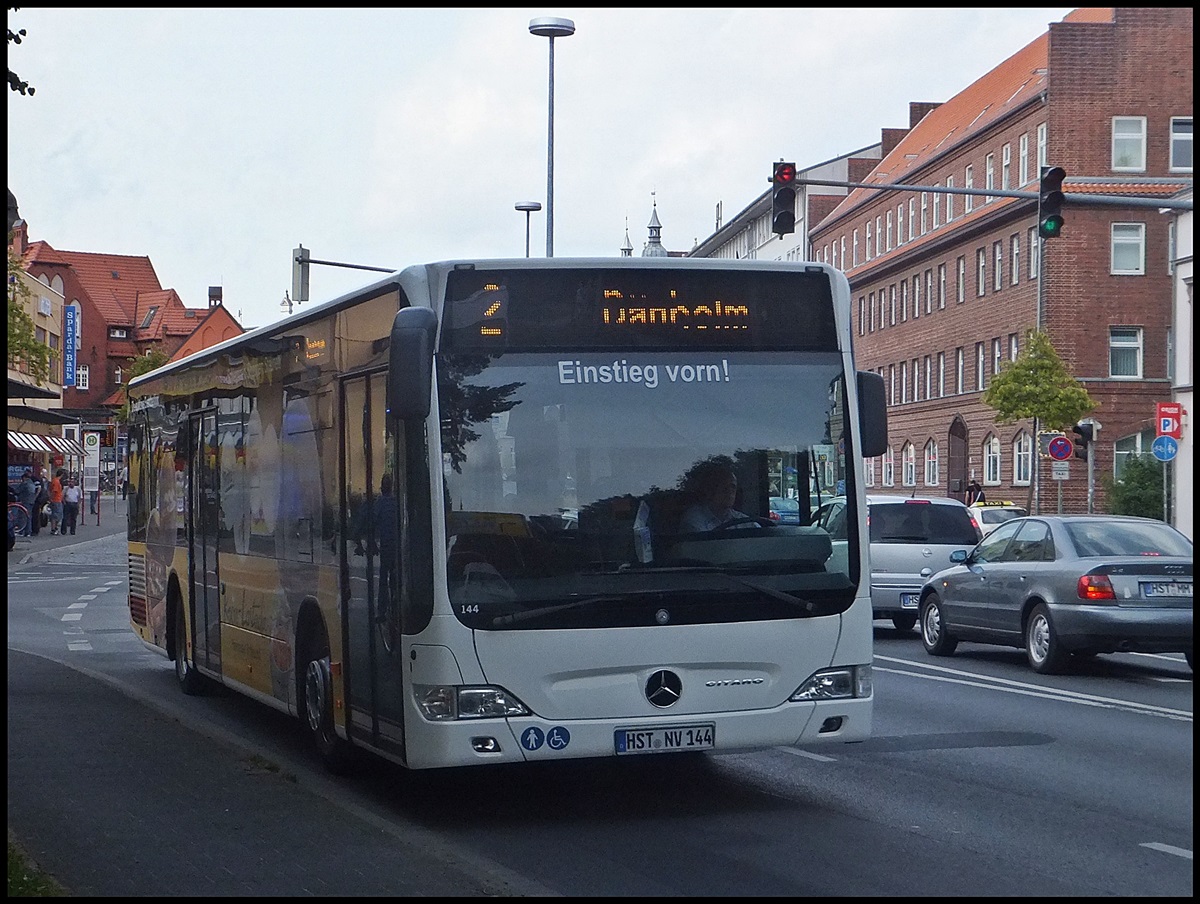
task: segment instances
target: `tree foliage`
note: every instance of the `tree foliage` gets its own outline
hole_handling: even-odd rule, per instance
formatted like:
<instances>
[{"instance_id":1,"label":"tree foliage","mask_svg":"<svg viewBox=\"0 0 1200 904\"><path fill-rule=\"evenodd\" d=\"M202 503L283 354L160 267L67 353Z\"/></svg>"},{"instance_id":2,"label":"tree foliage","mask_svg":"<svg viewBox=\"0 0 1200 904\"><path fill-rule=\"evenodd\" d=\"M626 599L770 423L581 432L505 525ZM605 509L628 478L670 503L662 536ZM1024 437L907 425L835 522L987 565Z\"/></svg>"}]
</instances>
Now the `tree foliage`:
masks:
<instances>
[{"instance_id":1,"label":"tree foliage","mask_svg":"<svg viewBox=\"0 0 1200 904\"><path fill-rule=\"evenodd\" d=\"M1024 346L1017 358L1002 368L982 395L982 401L996 411L996 423L1005 424L1028 418L1036 418L1041 426L1050 429L1067 430L1097 407L1084 388L1066 369L1045 332L1029 329Z\"/></svg>"},{"instance_id":2,"label":"tree foliage","mask_svg":"<svg viewBox=\"0 0 1200 904\"><path fill-rule=\"evenodd\" d=\"M116 420L121 423L128 423L130 411L129 392L129 381L164 365L169 361L169 356L160 349L155 349L146 354L130 358L130 363L127 370L128 378L123 385L123 393L124 399L122 405L116 414Z\"/></svg>"},{"instance_id":3,"label":"tree foliage","mask_svg":"<svg viewBox=\"0 0 1200 904\"><path fill-rule=\"evenodd\" d=\"M21 79L13 70L8 69L8 78L10 90L19 92L23 95L31 96L35 94L35 88L30 86L28 82ZM21 44L22 40L26 35L25 28L14 32L10 27L7 32L7 39L9 44ZM8 10L11 14L21 8L10 6ZM9 55L11 59L11 49Z\"/></svg>"},{"instance_id":4,"label":"tree foliage","mask_svg":"<svg viewBox=\"0 0 1200 904\"><path fill-rule=\"evenodd\" d=\"M35 323L25 307L33 298L33 293L23 278L24 266L10 244L8 251L8 309L7 352L8 368L19 369L23 364L24 370L39 385L48 381L50 374L50 350L47 344L37 340Z\"/></svg>"},{"instance_id":5,"label":"tree foliage","mask_svg":"<svg viewBox=\"0 0 1200 904\"><path fill-rule=\"evenodd\" d=\"M1115 479L1108 474L1102 476L1106 502L1109 514L1132 515L1162 520L1164 487L1163 471L1164 465L1151 456L1130 455L1124 462L1119 479Z\"/></svg>"}]
</instances>

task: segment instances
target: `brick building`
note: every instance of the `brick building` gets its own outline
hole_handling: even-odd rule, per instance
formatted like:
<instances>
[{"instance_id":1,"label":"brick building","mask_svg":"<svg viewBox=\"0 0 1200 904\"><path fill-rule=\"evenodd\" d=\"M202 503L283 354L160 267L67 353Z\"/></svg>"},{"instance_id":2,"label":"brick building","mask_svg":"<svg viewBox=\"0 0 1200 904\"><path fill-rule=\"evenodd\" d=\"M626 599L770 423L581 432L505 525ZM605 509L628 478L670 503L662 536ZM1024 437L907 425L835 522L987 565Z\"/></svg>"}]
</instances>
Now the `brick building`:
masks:
<instances>
[{"instance_id":1,"label":"brick building","mask_svg":"<svg viewBox=\"0 0 1200 904\"><path fill-rule=\"evenodd\" d=\"M1101 425L1094 451L1096 510L1103 510L1101 474L1113 474L1129 453L1147 453L1155 434L1154 404L1171 398L1172 313L1171 218L1146 203L1066 206L1062 235L1044 242L1037 237L1037 199L858 188L809 232L812 255L846 270L854 296L853 324L859 367L881 373L889 390L890 454L868 464L867 483L886 490L958 496L972 476L980 480L991 498L1027 498L1036 479L1041 510L1054 510L1058 488L1037 450L1032 422L1000 426L979 396L999 369L1018 354L1027 329L1042 326L1070 371L1100 405L1092 415ZM1078 9L944 104L913 104L910 128L864 181L953 188L1037 191L1041 165L1065 167L1067 194L1168 198L1192 184L1192 13L1191 9ZM1087 467L1075 460L1063 489L1064 511L1085 511L1088 497Z\"/></svg>"}]
</instances>

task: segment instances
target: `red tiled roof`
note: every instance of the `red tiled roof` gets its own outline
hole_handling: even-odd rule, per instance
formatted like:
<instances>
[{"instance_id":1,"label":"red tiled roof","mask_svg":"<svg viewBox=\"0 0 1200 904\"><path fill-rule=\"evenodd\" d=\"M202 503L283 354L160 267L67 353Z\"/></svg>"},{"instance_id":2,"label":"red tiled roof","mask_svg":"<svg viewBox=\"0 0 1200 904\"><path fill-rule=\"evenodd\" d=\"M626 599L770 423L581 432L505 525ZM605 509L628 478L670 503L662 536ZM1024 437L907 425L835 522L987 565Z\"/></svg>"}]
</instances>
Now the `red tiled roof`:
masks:
<instances>
[{"instance_id":1,"label":"red tiled roof","mask_svg":"<svg viewBox=\"0 0 1200 904\"><path fill-rule=\"evenodd\" d=\"M949 100L927 113L863 181L882 184L907 182L906 175L992 125L995 121L1039 95L1046 88L1046 70L1048 62L1048 31L1040 36ZM876 198L878 193L868 189L853 189L823 222L829 222ZM1107 22L1112 20L1113 8L1081 8L1073 11L1064 18L1064 22Z\"/></svg>"},{"instance_id":2,"label":"red tiled roof","mask_svg":"<svg viewBox=\"0 0 1200 904\"><path fill-rule=\"evenodd\" d=\"M55 250L55 259L72 267L84 289L92 299L107 324L135 326L134 317L138 296L142 293L163 291L149 257Z\"/></svg>"}]
</instances>

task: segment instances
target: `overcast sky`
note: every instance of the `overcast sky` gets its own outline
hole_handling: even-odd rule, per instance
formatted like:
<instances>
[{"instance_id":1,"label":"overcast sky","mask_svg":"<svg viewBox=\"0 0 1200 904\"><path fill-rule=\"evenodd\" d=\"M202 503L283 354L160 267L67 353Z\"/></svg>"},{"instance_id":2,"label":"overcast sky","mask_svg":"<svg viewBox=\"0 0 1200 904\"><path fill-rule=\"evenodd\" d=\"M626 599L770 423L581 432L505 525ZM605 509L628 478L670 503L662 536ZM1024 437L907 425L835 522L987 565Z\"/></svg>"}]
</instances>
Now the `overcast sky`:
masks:
<instances>
[{"instance_id":1,"label":"overcast sky","mask_svg":"<svg viewBox=\"0 0 1200 904\"><path fill-rule=\"evenodd\" d=\"M554 256L617 256L627 228L637 256L645 242L654 193L666 248L681 251L712 234L717 201L729 219L766 189L772 160L784 158L805 166L874 144L882 128L907 127L910 101L945 101L1059 21L1071 8L999 9L382 9L180 10L22 9L8 14L8 28L28 31L21 46L9 45L9 66L37 90L32 98L8 93L8 180L32 238L64 250L149 256L164 287L175 289L189 307L204 306L209 285L222 285L225 303L247 328L275 321L291 281L291 251L301 243L318 259L393 268L448 258L524 256L525 219L515 202L546 199L548 41L527 32L531 17L572 18L577 33L555 40ZM310 296L324 301L378 278L374 273L313 265ZM531 254L546 253L545 210L531 216Z\"/></svg>"}]
</instances>

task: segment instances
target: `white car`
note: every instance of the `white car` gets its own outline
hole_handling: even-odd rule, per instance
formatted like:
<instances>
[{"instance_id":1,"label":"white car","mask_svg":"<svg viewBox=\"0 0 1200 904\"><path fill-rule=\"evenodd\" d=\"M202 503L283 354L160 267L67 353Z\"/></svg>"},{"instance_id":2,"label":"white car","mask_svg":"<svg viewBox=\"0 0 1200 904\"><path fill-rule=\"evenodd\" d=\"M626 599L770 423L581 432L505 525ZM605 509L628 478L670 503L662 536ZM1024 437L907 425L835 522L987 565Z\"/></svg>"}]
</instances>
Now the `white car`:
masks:
<instances>
[{"instance_id":1,"label":"white car","mask_svg":"<svg viewBox=\"0 0 1200 904\"><path fill-rule=\"evenodd\" d=\"M1025 508L1010 501L989 502L985 501L973 503L970 507L970 512L978 526L982 535L986 536L998 526L1006 521L1019 517L1026 517L1029 513Z\"/></svg>"}]
</instances>

